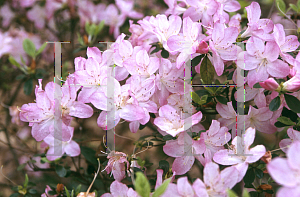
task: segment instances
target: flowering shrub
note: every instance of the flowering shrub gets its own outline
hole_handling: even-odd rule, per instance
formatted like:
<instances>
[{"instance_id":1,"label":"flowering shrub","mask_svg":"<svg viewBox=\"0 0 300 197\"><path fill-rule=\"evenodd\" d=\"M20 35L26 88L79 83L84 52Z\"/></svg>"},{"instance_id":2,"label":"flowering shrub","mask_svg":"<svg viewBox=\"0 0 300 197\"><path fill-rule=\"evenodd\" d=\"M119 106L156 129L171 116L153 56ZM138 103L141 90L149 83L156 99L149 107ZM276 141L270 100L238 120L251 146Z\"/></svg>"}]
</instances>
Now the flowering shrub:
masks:
<instances>
[{"instance_id":1,"label":"flowering shrub","mask_svg":"<svg viewBox=\"0 0 300 197\"><path fill-rule=\"evenodd\" d=\"M260 3L234 0L165 0L159 3L166 8L160 9L153 3L135 2L131 0L101 1L79 0L32 0L16 1L1 3L0 59L3 94L2 105L6 116L0 125L5 137L1 142L8 147L16 169L24 174L9 178L8 165L3 162L2 175L11 183L2 185L15 191L9 196L73 196L133 197L184 196L202 197L211 196L300 196L299 161L297 154L300 150L300 83L299 26L300 1L287 8L284 0L275 0L269 14L275 14L272 19L263 17ZM295 31L290 33L285 30L291 25ZM28 156L22 156L18 151L24 151Z\"/></svg>"}]
</instances>

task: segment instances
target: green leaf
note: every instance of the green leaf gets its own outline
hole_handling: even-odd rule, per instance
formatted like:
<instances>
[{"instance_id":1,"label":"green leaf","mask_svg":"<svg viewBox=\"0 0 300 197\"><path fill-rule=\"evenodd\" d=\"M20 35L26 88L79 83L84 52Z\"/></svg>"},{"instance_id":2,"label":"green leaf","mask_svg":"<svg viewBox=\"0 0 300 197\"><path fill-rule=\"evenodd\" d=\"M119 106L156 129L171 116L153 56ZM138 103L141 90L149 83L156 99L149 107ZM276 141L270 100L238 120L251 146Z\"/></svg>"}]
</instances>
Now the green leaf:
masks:
<instances>
[{"instance_id":1,"label":"green leaf","mask_svg":"<svg viewBox=\"0 0 300 197\"><path fill-rule=\"evenodd\" d=\"M65 187L64 187L67 197L70 197L70 194L67 188Z\"/></svg>"},{"instance_id":2,"label":"green leaf","mask_svg":"<svg viewBox=\"0 0 300 197\"><path fill-rule=\"evenodd\" d=\"M37 51L35 55L36 56L43 52L43 51L47 45L46 41Z\"/></svg>"},{"instance_id":3,"label":"green leaf","mask_svg":"<svg viewBox=\"0 0 300 197\"><path fill-rule=\"evenodd\" d=\"M8 59L11 64L17 67L22 70L21 67L21 65L15 60L13 56L10 55Z\"/></svg>"},{"instance_id":4,"label":"green leaf","mask_svg":"<svg viewBox=\"0 0 300 197\"><path fill-rule=\"evenodd\" d=\"M228 188L227 193L228 197L238 197L236 193L233 191L229 189Z\"/></svg>"},{"instance_id":5,"label":"green leaf","mask_svg":"<svg viewBox=\"0 0 300 197\"><path fill-rule=\"evenodd\" d=\"M35 189L30 189L27 191L31 194L37 194L37 190Z\"/></svg>"},{"instance_id":6,"label":"green leaf","mask_svg":"<svg viewBox=\"0 0 300 197\"><path fill-rule=\"evenodd\" d=\"M19 193L14 193L9 196L10 197L19 197Z\"/></svg>"},{"instance_id":7,"label":"green leaf","mask_svg":"<svg viewBox=\"0 0 300 197\"><path fill-rule=\"evenodd\" d=\"M201 79L202 79L204 84L211 84L213 80L214 76L214 68L211 62L207 56L205 56L202 62L200 67L200 71Z\"/></svg>"},{"instance_id":8,"label":"green leaf","mask_svg":"<svg viewBox=\"0 0 300 197\"><path fill-rule=\"evenodd\" d=\"M219 102L222 104L227 105L228 100L224 97L220 96L216 96L216 98L218 101Z\"/></svg>"},{"instance_id":9,"label":"green leaf","mask_svg":"<svg viewBox=\"0 0 300 197\"><path fill-rule=\"evenodd\" d=\"M163 49L162 48L161 55L163 58L168 58L169 56L169 52L167 50Z\"/></svg>"},{"instance_id":10,"label":"green leaf","mask_svg":"<svg viewBox=\"0 0 300 197\"><path fill-rule=\"evenodd\" d=\"M165 172L163 173L167 173L169 170L169 162L165 160L161 160L160 162L159 160L159 169L161 169Z\"/></svg>"},{"instance_id":11,"label":"green leaf","mask_svg":"<svg viewBox=\"0 0 300 197\"><path fill-rule=\"evenodd\" d=\"M250 195L247 189L244 189L243 192L243 196L241 197L250 197Z\"/></svg>"},{"instance_id":12,"label":"green leaf","mask_svg":"<svg viewBox=\"0 0 300 197\"><path fill-rule=\"evenodd\" d=\"M164 141L173 140L174 138L174 137L170 135L167 135L163 136L163 138Z\"/></svg>"},{"instance_id":13,"label":"green leaf","mask_svg":"<svg viewBox=\"0 0 300 197\"><path fill-rule=\"evenodd\" d=\"M30 57L35 58L36 47L35 46L33 42L29 39L24 39L23 44L23 48L24 50Z\"/></svg>"},{"instance_id":14,"label":"green leaf","mask_svg":"<svg viewBox=\"0 0 300 197\"><path fill-rule=\"evenodd\" d=\"M282 116L278 118L277 117L277 121L281 122L282 123L289 126L295 125L296 123L291 120L290 119L290 118Z\"/></svg>"},{"instance_id":15,"label":"green leaf","mask_svg":"<svg viewBox=\"0 0 300 197\"><path fill-rule=\"evenodd\" d=\"M154 192L152 196L153 197L158 197L162 195L164 193L168 186L171 180L172 179L168 179L164 181Z\"/></svg>"},{"instance_id":16,"label":"green leaf","mask_svg":"<svg viewBox=\"0 0 300 197\"><path fill-rule=\"evenodd\" d=\"M25 178L24 185L23 183L24 188L27 188L29 180L28 176L29 175L25 174Z\"/></svg>"},{"instance_id":17,"label":"green leaf","mask_svg":"<svg viewBox=\"0 0 300 197\"><path fill-rule=\"evenodd\" d=\"M16 80L21 80L25 78L27 76L23 74L20 75L19 74L16 78Z\"/></svg>"},{"instance_id":18,"label":"green leaf","mask_svg":"<svg viewBox=\"0 0 300 197\"><path fill-rule=\"evenodd\" d=\"M300 101L295 97L291 95L285 94L284 93L284 97L286 102L288 106L292 111L296 113L300 113Z\"/></svg>"},{"instance_id":19,"label":"green leaf","mask_svg":"<svg viewBox=\"0 0 300 197\"><path fill-rule=\"evenodd\" d=\"M255 175L260 179L262 179L264 175L262 170L261 170L257 168L255 170Z\"/></svg>"},{"instance_id":20,"label":"green leaf","mask_svg":"<svg viewBox=\"0 0 300 197\"><path fill-rule=\"evenodd\" d=\"M197 93L193 92L191 92L192 96L192 99L194 102L199 104L201 100Z\"/></svg>"},{"instance_id":21,"label":"green leaf","mask_svg":"<svg viewBox=\"0 0 300 197\"><path fill-rule=\"evenodd\" d=\"M28 163L24 163L22 164L17 167L17 171L19 171L23 169L24 169L27 164Z\"/></svg>"},{"instance_id":22,"label":"green leaf","mask_svg":"<svg viewBox=\"0 0 300 197\"><path fill-rule=\"evenodd\" d=\"M298 0L297 3L298 11L300 8L300 0Z\"/></svg>"},{"instance_id":23,"label":"green leaf","mask_svg":"<svg viewBox=\"0 0 300 197\"><path fill-rule=\"evenodd\" d=\"M286 6L284 1L282 0L276 0L276 5L279 11L285 13L286 11Z\"/></svg>"},{"instance_id":24,"label":"green leaf","mask_svg":"<svg viewBox=\"0 0 300 197\"><path fill-rule=\"evenodd\" d=\"M298 7L295 5L290 3L289 5L291 9L293 9L297 14L298 12Z\"/></svg>"},{"instance_id":25,"label":"green leaf","mask_svg":"<svg viewBox=\"0 0 300 197\"><path fill-rule=\"evenodd\" d=\"M94 34L95 36L99 34L103 28L105 23L104 24L104 20L102 20L97 26L95 31Z\"/></svg>"},{"instance_id":26,"label":"green leaf","mask_svg":"<svg viewBox=\"0 0 300 197\"><path fill-rule=\"evenodd\" d=\"M56 195L57 193L58 192L51 190L53 191L48 191L48 194L51 195Z\"/></svg>"},{"instance_id":27,"label":"green leaf","mask_svg":"<svg viewBox=\"0 0 300 197\"><path fill-rule=\"evenodd\" d=\"M149 182L145 176L142 172L137 172L136 175L136 179L134 185L136 192L142 197L149 197L151 191Z\"/></svg>"},{"instance_id":28,"label":"green leaf","mask_svg":"<svg viewBox=\"0 0 300 197\"><path fill-rule=\"evenodd\" d=\"M275 111L280 107L281 101L279 96L276 97L270 102L269 107L270 111Z\"/></svg>"},{"instance_id":29,"label":"green leaf","mask_svg":"<svg viewBox=\"0 0 300 197\"><path fill-rule=\"evenodd\" d=\"M158 46L154 46L157 47L149 54L153 54L161 50L162 49Z\"/></svg>"},{"instance_id":30,"label":"green leaf","mask_svg":"<svg viewBox=\"0 0 300 197\"><path fill-rule=\"evenodd\" d=\"M203 54L198 56L197 56L194 58L193 58L191 62L192 66L193 67L197 66L201 61L201 59L205 56Z\"/></svg>"},{"instance_id":31,"label":"green leaf","mask_svg":"<svg viewBox=\"0 0 300 197\"><path fill-rule=\"evenodd\" d=\"M28 193L27 193L23 196L26 197L31 197L33 196Z\"/></svg>"},{"instance_id":32,"label":"green leaf","mask_svg":"<svg viewBox=\"0 0 300 197\"><path fill-rule=\"evenodd\" d=\"M254 84L253 88L262 88L259 83L259 82L255 84Z\"/></svg>"},{"instance_id":33,"label":"green leaf","mask_svg":"<svg viewBox=\"0 0 300 197\"><path fill-rule=\"evenodd\" d=\"M98 163L96 157L95 158L96 151L88 147L81 146L81 153L86 159L86 160L92 164L97 165Z\"/></svg>"},{"instance_id":34,"label":"green leaf","mask_svg":"<svg viewBox=\"0 0 300 197\"><path fill-rule=\"evenodd\" d=\"M59 177L65 177L67 173L67 171L64 167L60 165L56 165L55 170Z\"/></svg>"},{"instance_id":35,"label":"green leaf","mask_svg":"<svg viewBox=\"0 0 300 197\"><path fill-rule=\"evenodd\" d=\"M246 174L243 179L246 185L247 184L252 184L255 178L255 175L254 170L255 169L251 168L249 169L248 169Z\"/></svg>"},{"instance_id":36,"label":"green leaf","mask_svg":"<svg viewBox=\"0 0 300 197\"><path fill-rule=\"evenodd\" d=\"M80 184L76 187L75 191L75 195L76 194L80 193L82 185Z\"/></svg>"},{"instance_id":37,"label":"green leaf","mask_svg":"<svg viewBox=\"0 0 300 197\"><path fill-rule=\"evenodd\" d=\"M29 79L26 81L25 81L24 85L23 89L24 87L24 92L26 95L30 95L33 89L33 79L31 78Z\"/></svg>"},{"instance_id":38,"label":"green leaf","mask_svg":"<svg viewBox=\"0 0 300 197\"><path fill-rule=\"evenodd\" d=\"M29 181L28 183L28 187L32 187L37 185L36 184L32 182Z\"/></svg>"}]
</instances>

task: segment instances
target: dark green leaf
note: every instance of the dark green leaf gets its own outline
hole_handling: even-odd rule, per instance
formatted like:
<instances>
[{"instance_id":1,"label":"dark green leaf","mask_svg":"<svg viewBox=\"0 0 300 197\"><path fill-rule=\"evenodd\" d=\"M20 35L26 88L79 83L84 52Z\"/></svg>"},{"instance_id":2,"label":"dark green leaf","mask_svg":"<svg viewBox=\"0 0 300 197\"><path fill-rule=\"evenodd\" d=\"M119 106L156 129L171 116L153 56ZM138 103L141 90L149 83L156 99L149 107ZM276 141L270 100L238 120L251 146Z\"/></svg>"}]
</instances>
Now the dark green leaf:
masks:
<instances>
[{"instance_id":1,"label":"dark green leaf","mask_svg":"<svg viewBox=\"0 0 300 197\"><path fill-rule=\"evenodd\" d=\"M17 169L17 171L19 171L23 169L24 169L27 164L28 163L24 163L20 165L19 165Z\"/></svg>"},{"instance_id":2,"label":"dark green leaf","mask_svg":"<svg viewBox=\"0 0 300 197\"><path fill-rule=\"evenodd\" d=\"M27 76L23 74L20 75L19 74L16 78L16 80L21 80L25 78Z\"/></svg>"},{"instance_id":3,"label":"dark green leaf","mask_svg":"<svg viewBox=\"0 0 300 197\"><path fill-rule=\"evenodd\" d=\"M259 83L259 82L255 84L254 84L253 88L262 88Z\"/></svg>"},{"instance_id":4,"label":"dark green leaf","mask_svg":"<svg viewBox=\"0 0 300 197\"><path fill-rule=\"evenodd\" d=\"M31 78L29 79L26 81L25 81L24 85L23 89L24 87L24 92L26 95L30 95L33 89L33 79Z\"/></svg>"},{"instance_id":5,"label":"dark green leaf","mask_svg":"<svg viewBox=\"0 0 300 197\"><path fill-rule=\"evenodd\" d=\"M48 195L56 195L58 193L55 191L48 191Z\"/></svg>"},{"instance_id":6,"label":"dark green leaf","mask_svg":"<svg viewBox=\"0 0 300 197\"><path fill-rule=\"evenodd\" d=\"M162 57L164 58L168 58L169 56L169 52L164 49L162 49L161 54Z\"/></svg>"},{"instance_id":7,"label":"dark green leaf","mask_svg":"<svg viewBox=\"0 0 300 197\"><path fill-rule=\"evenodd\" d=\"M169 171L169 165L168 161L164 160L160 160L162 161L159 161L159 169L162 169L163 170L165 174Z\"/></svg>"},{"instance_id":8,"label":"dark green leaf","mask_svg":"<svg viewBox=\"0 0 300 197\"><path fill-rule=\"evenodd\" d=\"M98 163L96 157L95 158L96 151L88 147L81 146L81 152L86 159L86 160L95 165L99 164Z\"/></svg>"},{"instance_id":9,"label":"dark green leaf","mask_svg":"<svg viewBox=\"0 0 300 197\"><path fill-rule=\"evenodd\" d=\"M274 127L275 125L278 129L279 128L287 126L289 126L277 121L276 123L275 121Z\"/></svg>"},{"instance_id":10,"label":"dark green leaf","mask_svg":"<svg viewBox=\"0 0 300 197\"><path fill-rule=\"evenodd\" d=\"M222 104L227 105L228 100L224 97L220 96L216 96L216 98L218 101L219 102Z\"/></svg>"},{"instance_id":11,"label":"dark green leaf","mask_svg":"<svg viewBox=\"0 0 300 197\"><path fill-rule=\"evenodd\" d=\"M255 178L255 175L254 170L255 169L251 168L249 169L248 169L246 174L243 179L246 185L247 184L252 184Z\"/></svg>"},{"instance_id":12,"label":"dark green leaf","mask_svg":"<svg viewBox=\"0 0 300 197\"><path fill-rule=\"evenodd\" d=\"M140 124L139 129L139 130L143 130L146 126L147 125L144 125Z\"/></svg>"},{"instance_id":13,"label":"dark green leaf","mask_svg":"<svg viewBox=\"0 0 300 197\"><path fill-rule=\"evenodd\" d=\"M9 196L10 197L19 197L19 193L14 193Z\"/></svg>"},{"instance_id":14,"label":"dark green leaf","mask_svg":"<svg viewBox=\"0 0 300 197\"><path fill-rule=\"evenodd\" d=\"M23 48L24 50L30 57L35 58L36 47L35 46L33 42L29 39L24 39L23 44Z\"/></svg>"},{"instance_id":15,"label":"dark green leaf","mask_svg":"<svg viewBox=\"0 0 300 197\"><path fill-rule=\"evenodd\" d=\"M270 111L275 111L279 108L281 103L280 98L278 95L277 97L276 97L270 102L269 107Z\"/></svg>"},{"instance_id":16,"label":"dark green leaf","mask_svg":"<svg viewBox=\"0 0 300 197\"><path fill-rule=\"evenodd\" d=\"M198 55L200 56L195 56L197 57L193 58L191 62L192 66L193 67L197 66L201 61L201 59L205 56L203 55Z\"/></svg>"},{"instance_id":17,"label":"dark green leaf","mask_svg":"<svg viewBox=\"0 0 300 197\"><path fill-rule=\"evenodd\" d=\"M256 167L255 172L256 176L260 179L262 179L264 175L263 171L257 168Z\"/></svg>"},{"instance_id":18,"label":"dark green leaf","mask_svg":"<svg viewBox=\"0 0 300 197\"><path fill-rule=\"evenodd\" d=\"M170 135L167 135L163 136L163 138L164 141L173 140L174 138L174 137Z\"/></svg>"},{"instance_id":19,"label":"dark green leaf","mask_svg":"<svg viewBox=\"0 0 300 197\"><path fill-rule=\"evenodd\" d=\"M28 183L28 187L32 187L37 185L36 184L32 182L29 181Z\"/></svg>"},{"instance_id":20,"label":"dark green leaf","mask_svg":"<svg viewBox=\"0 0 300 197\"><path fill-rule=\"evenodd\" d=\"M28 193L27 193L23 196L26 197L31 197L33 196Z\"/></svg>"},{"instance_id":21,"label":"dark green leaf","mask_svg":"<svg viewBox=\"0 0 300 197\"><path fill-rule=\"evenodd\" d=\"M252 191L248 193L251 195L249 196L254 197L258 197L258 192L254 191Z\"/></svg>"},{"instance_id":22,"label":"dark green leaf","mask_svg":"<svg viewBox=\"0 0 300 197\"><path fill-rule=\"evenodd\" d=\"M214 76L214 68L211 62L207 56L205 56L202 62L200 67L200 71L201 79L202 79L204 84L211 84L213 80Z\"/></svg>"},{"instance_id":23,"label":"dark green leaf","mask_svg":"<svg viewBox=\"0 0 300 197\"><path fill-rule=\"evenodd\" d=\"M208 95L210 93L206 90L198 90L196 91L195 91L200 97L204 95Z\"/></svg>"},{"instance_id":24,"label":"dark green leaf","mask_svg":"<svg viewBox=\"0 0 300 197\"><path fill-rule=\"evenodd\" d=\"M295 97L291 95L285 94L284 93L284 97L286 102L288 106L292 111L296 113L300 113L300 101Z\"/></svg>"},{"instance_id":25,"label":"dark green leaf","mask_svg":"<svg viewBox=\"0 0 300 197\"><path fill-rule=\"evenodd\" d=\"M284 116L289 118L294 122L296 122L298 117L297 113L293 112L294 111L289 110L285 107L284 106L282 112L282 116Z\"/></svg>"},{"instance_id":26,"label":"dark green leaf","mask_svg":"<svg viewBox=\"0 0 300 197\"><path fill-rule=\"evenodd\" d=\"M169 180L165 180L154 192L152 196L153 197L158 197L160 196L164 193L168 186L171 180L172 179L167 179Z\"/></svg>"},{"instance_id":27,"label":"dark green leaf","mask_svg":"<svg viewBox=\"0 0 300 197\"><path fill-rule=\"evenodd\" d=\"M151 188L150 190L150 185L147 179L143 173L141 172L137 172L136 175L135 184L134 182L135 191L142 197L148 197L150 196Z\"/></svg>"},{"instance_id":28,"label":"dark green leaf","mask_svg":"<svg viewBox=\"0 0 300 197\"><path fill-rule=\"evenodd\" d=\"M37 190L35 189L30 189L27 191L31 194L37 194Z\"/></svg>"},{"instance_id":29,"label":"dark green leaf","mask_svg":"<svg viewBox=\"0 0 300 197\"><path fill-rule=\"evenodd\" d=\"M230 72L227 77L227 80L232 80L233 74L235 72Z\"/></svg>"},{"instance_id":30,"label":"dark green leaf","mask_svg":"<svg viewBox=\"0 0 300 197\"><path fill-rule=\"evenodd\" d=\"M162 49L158 46L156 46L156 47L153 51L152 50L150 54L153 54L161 50Z\"/></svg>"},{"instance_id":31,"label":"dark green leaf","mask_svg":"<svg viewBox=\"0 0 300 197\"><path fill-rule=\"evenodd\" d=\"M59 177L65 177L67 173L67 171L64 167L60 165L56 165L55 170Z\"/></svg>"}]
</instances>

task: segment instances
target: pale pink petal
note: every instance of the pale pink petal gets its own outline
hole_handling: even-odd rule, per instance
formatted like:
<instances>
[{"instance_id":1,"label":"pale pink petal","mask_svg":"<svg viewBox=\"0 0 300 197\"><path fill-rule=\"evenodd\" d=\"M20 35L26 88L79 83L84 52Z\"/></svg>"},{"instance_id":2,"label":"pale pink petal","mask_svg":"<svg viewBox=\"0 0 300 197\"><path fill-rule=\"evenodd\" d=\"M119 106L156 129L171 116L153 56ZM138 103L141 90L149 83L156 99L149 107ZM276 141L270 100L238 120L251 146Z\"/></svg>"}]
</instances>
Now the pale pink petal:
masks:
<instances>
[{"instance_id":1,"label":"pale pink petal","mask_svg":"<svg viewBox=\"0 0 300 197\"><path fill-rule=\"evenodd\" d=\"M182 177L178 179L177 182L177 187L178 193L182 195L183 196L193 196L194 192L192 187L188 181L187 177Z\"/></svg>"},{"instance_id":2,"label":"pale pink petal","mask_svg":"<svg viewBox=\"0 0 300 197\"><path fill-rule=\"evenodd\" d=\"M189 171L194 163L195 157L193 156L182 156L184 157L179 157L174 160L172 167L172 171L177 173L175 174L177 175L182 175Z\"/></svg>"}]
</instances>

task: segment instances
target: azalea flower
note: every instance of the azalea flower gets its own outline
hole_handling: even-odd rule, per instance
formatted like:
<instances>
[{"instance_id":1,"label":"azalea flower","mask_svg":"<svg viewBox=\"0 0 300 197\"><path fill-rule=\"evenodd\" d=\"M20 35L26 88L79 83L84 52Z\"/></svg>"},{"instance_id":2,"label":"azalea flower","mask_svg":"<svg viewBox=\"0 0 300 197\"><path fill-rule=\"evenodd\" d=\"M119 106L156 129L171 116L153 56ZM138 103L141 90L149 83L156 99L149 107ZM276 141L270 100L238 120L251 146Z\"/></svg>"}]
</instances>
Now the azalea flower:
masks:
<instances>
[{"instance_id":1,"label":"azalea flower","mask_svg":"<svg viewBox=\"0 0 300 197\"><path fill-rule=\"evenodd\" d=\"M129 162L127 161L127 157L125 153L116 151L111 151L108 155L107 157L109 160L107 165L103 171L106 170L107 174L112 173L116 181L121 181L124 177L125 179L125 169L126 171L125 163L128 171L129 166Z\"/></svg>"},{"instance_id":2,"label":"azalea flower","mask_svg":"<svg viewBox=\"0 0 300 197\"><path fill-rule=\"evenodd\" d=\"M296 130L295 130L292 128L288 128L287 133L287 135L290 137L286 139L282 139L279 143L279 146L283 152L287 152L287 151L291 144L295 141L300 141L300 132Z\"/></svg>"},{"instance_id":3,"label":"azalea flower","mask_svg":"<svg viewBox=\"0 0 300 197\"><path fill-rule=\"evenodd\" d=\"M278 157L271 160L272 161L267 164L267 169L272 178L278 183L284 187L279 188L279 189L276 195L278 197L284 197L288 194L291 197L296 197L300 195L300 163L298 155L299 155L300 147L300 141L296 141L291 144L291 145L287 152L287 159L285 158L280 158Z\"/></svg>"},{"instance_id":4,"label":"azalea flower","mask_svg":"<svg viewBox=\"0 0 300 197\"><path fill-rule=\"evenodd\" d=\"M249 127L245 132L245 134L242 139L240 136L236 136L232 141L232 145L231 145L230 149L219 150L219 151L214 154L213 159L216 163L223 165L233 165L237 164L235 167L238 169L239 173L239 177L237 182L239 182L243 178L246 173L249 163L253 163L257 161L265 154L266 150L264 146L262 145L258 145L252 148L250 148L251 144L254 142L255 134L255 129L251 127Z\"/></svg>"},{"instance_id":5,"label":"azalea flower","mask_svg":"<svg viewBox=\"0 0 300 197\"><path fill-rule=\"evenodd\" d=\"M139 197L139 196L132 188L128 188L127 185L124 184L116 180L110 185L110 192L112 193L106 193L100 196L103 197L135 197Z\"/></svg>"},{"instance_id":6,"label":"azalea flower","mask_svg":"<svg viewBox=\"0 0 300 197\"><path fill-rule=\"evenodd\" d=\"M159 108L159 117L155 118L154 120L154 124L160 128L162 130L173 136L173 137L182 132L189 129L189 128L198 123L199 123L202 117L202 113L201 112L197 112L197 113L183 120L181 116L177 113L176 109L175 109L169 105L165 105Z\"/></svg>"}]
</instances>

